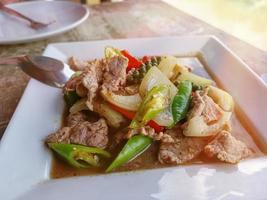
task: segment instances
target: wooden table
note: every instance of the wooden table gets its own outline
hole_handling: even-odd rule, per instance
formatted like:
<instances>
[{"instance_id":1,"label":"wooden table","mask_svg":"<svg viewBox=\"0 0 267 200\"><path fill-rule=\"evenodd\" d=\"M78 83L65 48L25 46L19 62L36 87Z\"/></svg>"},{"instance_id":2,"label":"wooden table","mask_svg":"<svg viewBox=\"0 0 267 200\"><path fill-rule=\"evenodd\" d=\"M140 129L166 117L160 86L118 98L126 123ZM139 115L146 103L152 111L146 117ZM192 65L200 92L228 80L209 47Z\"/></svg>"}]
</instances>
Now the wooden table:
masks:
<instances>
[{"instance_id":1,"label":"wooden table","mask_svg":"<svg viewBox=\"0 0 267 200\"><path fill-rule=\"evenodd\" d=\"M0 57L5 57L25 54L40 55L49 43L58 42L96 40L114 38L148 37L153 36L180 35L196 35L211 34L215 35L227 45L251 67L257 74L267 73L267 53L264 52L230 35L176 9L158 0L148 0L144 1L138 0L132 0L119 3L106 3L91 7L91 14L87 21L77 28L67 33L44 40L27 44L5 46L0 46ZM29 77L22 72L19 68L15 67L0 66L0 138L3 133L29 80Z\"/></svg>"}]
</instances>

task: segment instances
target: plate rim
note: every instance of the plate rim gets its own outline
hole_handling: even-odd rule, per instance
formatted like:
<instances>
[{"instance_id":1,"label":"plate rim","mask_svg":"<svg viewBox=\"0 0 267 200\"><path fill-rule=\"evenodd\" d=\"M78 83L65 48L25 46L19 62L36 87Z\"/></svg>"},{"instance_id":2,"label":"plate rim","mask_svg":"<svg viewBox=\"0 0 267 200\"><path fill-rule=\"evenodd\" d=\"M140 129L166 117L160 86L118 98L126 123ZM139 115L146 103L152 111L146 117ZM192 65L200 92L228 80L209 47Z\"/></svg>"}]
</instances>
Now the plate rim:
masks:
<instances>
[{"instance_id":1,"label":"plate rim","mask_svg":"<svg viewBox=\"0 0 267 200\"><path fill-rule=\"evenodd\" d=\"M67 1L59 0L57 1L46 0L42 1L32 1L20 2L16 3L8 4L11 8L14 6L16 6L24 4L37 4L41 2L56 3L72 4L77 6L81 6L81 8L83 8L85 12L83 16L78 20L71 24L60 28L55 30L53 30L46 32L34 35L35 36L26 37L28 36L20 37L19 39L15 39L1 40L1 37L0 40L0 45L7 45L20 44L27 43L44 39L46 39L52 36L56 36L58 35L66 32L73 29L81 24L89 17L90 13L90 9L85 5L81 5L78 3Z\"/></svg>"}]
</instances>

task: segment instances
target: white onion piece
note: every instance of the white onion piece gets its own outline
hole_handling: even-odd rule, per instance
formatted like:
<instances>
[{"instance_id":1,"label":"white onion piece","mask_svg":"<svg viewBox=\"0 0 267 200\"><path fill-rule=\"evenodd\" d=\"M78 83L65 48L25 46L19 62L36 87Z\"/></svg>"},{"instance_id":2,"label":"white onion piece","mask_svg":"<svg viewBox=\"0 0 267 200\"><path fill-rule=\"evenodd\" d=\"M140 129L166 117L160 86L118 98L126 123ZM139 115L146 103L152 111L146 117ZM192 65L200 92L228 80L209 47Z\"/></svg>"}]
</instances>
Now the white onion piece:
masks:
<instances>
[{"instance_id":1,"label":"white onion piece","mask_svg":"<svg viewBox=\"0 0 267 200\"><path fill-rule=\"evenodd\" d=\"M142 97L144 97L148 91L152 89L154 86L167 85L170 87L170 95L171 101L177 92L177 88L157 67L152 67L146 74L141 83L139 88L139 92Z\"/></svg>"},{"instance_id":2,"label":"white onion piece","mask_svg":"<svg viewBox=\"0 0 267 200\"><path fill-rule=\"evenodd\" d=\"M147 94L147 92L153 88L155 86L165 85L169 86L170 90L169 91L169 100L171 103L174 97L177 93L177 89L175 85L156 67L152 67L147 73L143 79L140 85L139 90L140 95L143 97ZM168 108L158 114L153 120L154 121L158 124L162 126L166 126L166 127L170 126L173 122L173 118L168 106Z\"/></svg>"},{"instance_id":3,"label":"white onion piece","mask_svg":"<svg viewBox=\"0 0 267 200\"><path fill-rule=\"evenodd\" d=\"M158 70L159 68L161 72L170 79L174 74L174 69L177 64L177 58L173 56L164 56L160 58L162 59L161 60L158 66Z\"/></svg>"},{"instance_id":4,"label":"white onion piece","mask_svg":"<svg viewBox=\"0 0 267 200\"><path fill-rule=\"evenodd\" d=\"M218 133L220 131L225 129L229 129L229 124L228 124L231 117L232 112L224 112L222 116L216 123L211 125L207 125L204 120L203 116L196 116L189 120L187 125L185 129L183 130L183 134L186 136L200 137L204 137L214 135Z\"/></svg>"},{"instance_id":5,"label":"white onion piece","mask_svg":"<svg viewBox=\"0 0 267 200\"><path fill-rule=\"evenodd\" d=\"M82 98L84 99L81 99L76 102L70 107L69 112L73 114L74 113L84 110L88 110L88 108L86 104L87 99L86 98Z\"/></svg>"},{"instance_id":6,"label":"white onion piece","mask_svg":"<svg viewBox=\"0 0 267 200\"><path fill-rule=\"evenodd\" d=\"M119 113L111 108L106 102L102 102L104 103L100 103L95 109L95 110L98 114L102 116L106 119L108 124L113 127L118 128L126 121L124 117Z\"/></svg>"},{"instance_id":7,"label":"white onion piece","mask_svg":"<svg viewBox=\"0 0 267 200\"><path fill-rule=\"evenodd\" d=\"M120 95L115 94L111 92L102 92L102 97L107 101L121 108L132 111L137 111L140 104L142 100L139 94L138 93L133 95L126 96Z\"/></svg>"},{"instance_id":8,"label":"white onion piece","mask_svg":"<svg viewBox=\"0 0 267 200\"><path fill-rule=\"evenodd\" d=\"M213 99L213 101L219 105L223 110L228 111L232 111L234 106L234 102L232 96L230 94L223 90L213 86L209 86L208 95L209 96Z\"/></svg>"},{"instance_id":9,"label":"white onion piece","mask_svg":"<svg viewBox=\"0 0 267 200\"><path fill-rule=\"evenodd\" d=\"M172 125L173 123L173 118L171 113L169 109L170 108L166 108L166 109L158 114L153 120L154 121L159 125L161 126L165 126L168 127Z\"/></svg>"}]
</instances>

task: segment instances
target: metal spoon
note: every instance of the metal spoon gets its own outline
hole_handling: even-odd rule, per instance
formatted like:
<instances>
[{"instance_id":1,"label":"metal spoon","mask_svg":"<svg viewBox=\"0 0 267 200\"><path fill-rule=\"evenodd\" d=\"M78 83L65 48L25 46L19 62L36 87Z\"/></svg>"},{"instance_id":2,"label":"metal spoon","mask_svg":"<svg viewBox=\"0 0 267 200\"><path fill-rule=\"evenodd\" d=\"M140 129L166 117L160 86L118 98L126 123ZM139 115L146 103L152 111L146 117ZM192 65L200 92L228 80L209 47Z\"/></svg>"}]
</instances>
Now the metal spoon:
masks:
<instances>
[{"instance_id":1,"label":"metal spoon","mask_svg":"<svg viewBox=\"0 0 267 200\"><path fill-rule=\"evenodd\" d=\"M30 27L36 30L39 29L46 27L52 23L54 22L46 23L44 23L36 21L24 15L17 11L6 6L0 1L0 10L1 10L9 14L23 19L29 22L30 23Z\"/></svg>"},{"instance_id":2,"label":"metal spoon","mask_svg":"<svg viewBox=\"0 0 267 200\"><path fill-rule=\"evenodd\" d=\"M41 82L51 86L53 87L62 88L64 85L74 72L75 71L72 71L68 65L56 59L44 56L31 56L23 55L25 56L21 56L9 58L0 58L0 65L13 65L18 66L27 74L33 78Z\"/></svg>"}]
</instances>

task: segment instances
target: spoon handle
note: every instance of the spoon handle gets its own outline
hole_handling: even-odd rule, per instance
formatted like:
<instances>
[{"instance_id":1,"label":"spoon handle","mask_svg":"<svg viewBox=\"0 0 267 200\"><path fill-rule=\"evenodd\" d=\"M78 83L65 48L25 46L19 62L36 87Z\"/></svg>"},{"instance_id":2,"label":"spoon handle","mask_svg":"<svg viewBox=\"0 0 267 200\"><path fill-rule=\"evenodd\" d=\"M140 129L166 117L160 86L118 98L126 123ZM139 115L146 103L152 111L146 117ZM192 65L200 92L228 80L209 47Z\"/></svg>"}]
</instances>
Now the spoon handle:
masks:
<instances>
[{"instance_id":1,"label":"spoon handle","mask_svg":"<svg viewBox=\"0 0 267 200\"><path fill-rule=\"evenodd\" d=\"M54 22L46 23L44 23L36 21L35 20L30 18L15 10L6 6L0 1L0 10L1 10L9 14L25 20L29 22L30 23L30 27L36 30L42 28L46 27L47 26L52 23Z\"/></svg>"},{"instance_id":2,"label":"spoon handle","mask_svg":"<svg viewBox=\"0 0 267 200\"><path fill-rule=\"evenodd\" d=\"M18 66L21 61L24 60L25 56L19 56L15 57L1 58L0 59L0 65L14 65Z\"/></svg>"},{"instance_id":3,"label":"spoon handle","mask_svg":"<svg viewBox=\"0 0 267 200\"><path fill-rule=\"evenodd\" d=\"M30 24L33 20L18 12L12 9L7 7L2 3L0 1L0 9L11 15L13 15L21 18L30 22Z\"/></svg>"}]
</instances>

